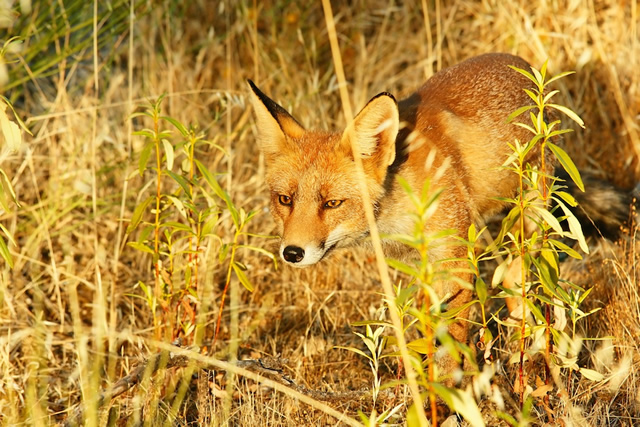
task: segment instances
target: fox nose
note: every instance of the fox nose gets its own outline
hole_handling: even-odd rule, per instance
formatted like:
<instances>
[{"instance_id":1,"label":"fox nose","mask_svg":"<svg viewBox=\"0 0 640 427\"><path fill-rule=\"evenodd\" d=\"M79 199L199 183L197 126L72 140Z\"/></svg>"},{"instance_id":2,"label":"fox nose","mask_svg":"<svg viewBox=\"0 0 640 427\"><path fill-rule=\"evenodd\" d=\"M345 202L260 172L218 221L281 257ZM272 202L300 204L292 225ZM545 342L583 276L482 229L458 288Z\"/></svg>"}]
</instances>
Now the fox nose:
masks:
<instances>
[{"instance_id":1,"label":"fox nose","mask_svg":"<svg viewBox=\"0 0 640 427\"><path fill-rule=\"evenodd\" d=\"M304 257L304 249L296 246L289 245L284 248L283 253L283 258L288 262L293 263L297 263L301 261Z\"/></svg>"}]
</instances>

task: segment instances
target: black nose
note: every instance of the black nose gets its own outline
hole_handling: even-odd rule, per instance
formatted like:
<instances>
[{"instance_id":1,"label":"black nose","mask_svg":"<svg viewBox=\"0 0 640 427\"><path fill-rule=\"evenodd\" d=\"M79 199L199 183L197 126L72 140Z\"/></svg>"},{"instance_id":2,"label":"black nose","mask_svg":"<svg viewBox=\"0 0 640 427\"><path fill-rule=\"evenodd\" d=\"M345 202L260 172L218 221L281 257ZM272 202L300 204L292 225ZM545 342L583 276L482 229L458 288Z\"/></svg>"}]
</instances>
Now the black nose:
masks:
<instances>
[{"instance_id":1,"label":"black nose","mask_svg":"<svg viewBox=\"0 0 640 427\"><path fill-rule=\"evenodd\" d=\"M304 251L302 248L290 245L285 248L283 252L283 258L288 262L293 263L297 263L301 261L304 257Z\"/></svg>"}]
</instances>

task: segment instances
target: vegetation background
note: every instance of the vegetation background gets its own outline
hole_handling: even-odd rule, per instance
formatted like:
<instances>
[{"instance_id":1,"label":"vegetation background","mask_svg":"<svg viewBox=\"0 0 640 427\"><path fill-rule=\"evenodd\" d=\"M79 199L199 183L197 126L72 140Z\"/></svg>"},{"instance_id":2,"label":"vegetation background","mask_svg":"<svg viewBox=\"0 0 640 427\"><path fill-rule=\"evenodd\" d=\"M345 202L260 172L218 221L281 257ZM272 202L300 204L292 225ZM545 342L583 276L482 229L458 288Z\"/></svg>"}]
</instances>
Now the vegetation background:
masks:
<instances>
[{"instance_id":1,"label":"vegetation background","mask_svg":"<svg viewBox=\"0 0 640 427\"><path fill-rule=\"evenodd\" d=\"M0 39L21 38L1 49L0 76L2 92L31 131L18 151L8 151L3 139L0 166L7 173L20 203L0 212L0 220L16 243L9 245L14 265L0 264L0 423L46 425L75 419L75 408L85 405L88 425L151 423L261 425L333 425L336 419L322 410L298 402L293 394L241 379L230 395L224 391L230 380L217 369L203 373L180 392L180 367L154 376L95 410L99 395L178 335L225 360L228 353L241 359L276 358L296 384L325 393L326 405L355 417L355 410L371 413L371 402L351 398L345 392L371 387L371 371L364 358L333 346L359 346L349 324L372 317L380 304L380 284L370 255L358 250L340 253L318 266L300 271L274 267L273 261L253 247L276 250L277 241L259 236L274 233L264 181L264 163L256 146L252 112L247 103L247 77L311 128L333 129L345 126L321 2L271 1L70 1L2 3ZM635 0L477 0L404 2L356 0L332 3L351 100L356 109L382 90L405 95L438 70L477 54L496 51L518 54L538 68L549 58L549 74L575 69L576 74L557 83L563 103L581 115L587 126L565 137L565 147L580 168L630 190L640 179L640 13ZM637 245L628 236L617 243L591 238L592 253L583 260L562 263L565 277L593 291L585 306L602 308L579 326L582 336L604 338L585 342L579 362L606 375L607 381L594 382L575 374L565 397L553 392L550 403L537 399L530 415L536 424L561 421L568 425L636 425L640 420L640 307ZM211 235L196 242L183 236L161 256L164 286L171 282L175 293L154 301L147 291L158 278L157 258L127 242L143 242L146 228L127 230L136 210L157 189L153 169L139 166L150 138L133 132L153 127L153 120L132 113L146 110L163 93L162 114L203 134L193 156L206 166L230 197L233 208L204 184L196 205L220 206ZM513 372L506 363L494 380L505 398L505 411L518 419ZM496 360L507 360L512 351L506 329L494 348ZM217 343L213 339L222 293L231 281L229 301L223 314ZM232 209L256 212L240 236ZM161 194L178 196L181 182L164 175ZM179 126L163 121L177 152L183 147ZM381 369L384 383L395 379L397 366L391 360ZM188 171L188 155L177 156L173 170ZM498 422L489 403L482 408L486 423ZM147 209L144 224L153 224L154 210ZM188 318L197 311L199 330Z\"/></svg>"}]
</instances>

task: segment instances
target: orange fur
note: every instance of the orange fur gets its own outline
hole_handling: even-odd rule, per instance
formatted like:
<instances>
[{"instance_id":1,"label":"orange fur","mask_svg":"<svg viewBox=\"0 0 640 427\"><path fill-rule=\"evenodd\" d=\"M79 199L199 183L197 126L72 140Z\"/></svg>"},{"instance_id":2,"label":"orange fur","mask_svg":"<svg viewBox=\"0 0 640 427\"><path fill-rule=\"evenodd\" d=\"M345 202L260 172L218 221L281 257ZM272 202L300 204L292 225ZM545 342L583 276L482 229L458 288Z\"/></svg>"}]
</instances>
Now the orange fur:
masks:
<instances>
[{"instance_id":1,"label":"orange fur","mask_svg":"<svg viewBox=\"0 0 640 427\"><path fill-rule=\"evenodd\" d=\"M444 188L437 210L426 226L426 234L453 228L464 238L471 223L502 210L503 204L496 197L514 197L518 187L517 175L500 167L512 152L508 144L517 139L524 142L530 139L527 131L506 121L507 116L518 108L533 103L523 90L531 87L530 81L507 66L529 69L529 65L521 58L506 54L486 54L468 60L437 73L412 95L397 103L391 94L383 93L373 98L343 132L306 131L281 107L267 97L250 81L252 101L257 117L259 143L267 163L267 182L271 192L271 211L282 234L280 254L288 265L305 266L317 263L333 248L348 247L365 241L369 233L351 151L352 138L362 154L367 184L381 234L412 234L413 222L410 215L412 204L395 178L400 175L419 193L427 179L433 187ZM447 308L459 307L471 300L471 291L452 280L437 284L436 291L441 298L448 294ZM466 258L466 248L454 244L432 250L431 259ZM411 250L391 241L383 241L387 252L394 256L411 257ZM468 338L467 322L461 321L450 326L450 332L458 341L466 342ZM470 282L470 274L457 273L463 281ZM540 166L533 149L529 161ZM465 267L459 263L448 263L448 267Z\"/></svg>"}]
</instances>

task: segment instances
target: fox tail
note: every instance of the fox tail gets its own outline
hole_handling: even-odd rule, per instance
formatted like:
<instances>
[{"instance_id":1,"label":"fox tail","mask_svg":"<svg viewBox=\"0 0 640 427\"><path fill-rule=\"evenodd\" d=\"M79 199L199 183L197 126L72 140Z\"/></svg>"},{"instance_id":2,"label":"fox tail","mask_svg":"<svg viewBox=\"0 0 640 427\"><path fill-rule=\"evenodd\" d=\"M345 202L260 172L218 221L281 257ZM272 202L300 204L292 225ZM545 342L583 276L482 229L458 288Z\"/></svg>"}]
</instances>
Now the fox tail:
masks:
<instances>
[{"instance_id":1,"label":"fox tail","mask_svg":"<svg viewBox=\"0 0 640 427\"><path fill-rule=\"evenodd\" d=\"M628 234L631 229L638 224L638 214L637 210L640 199L640 183L631 191L618 188L611 183L600 179L590 172L580 172L586 191L582 192L575 184L566 172L557 170L555 175L564 180L560 184L567 187L567 191L576 199L579 204L571 209L582 225L584 234L604 237L615 241L624 234ZM555 212L563 213L559 208Z\"/></svg>"}]
</instances>

